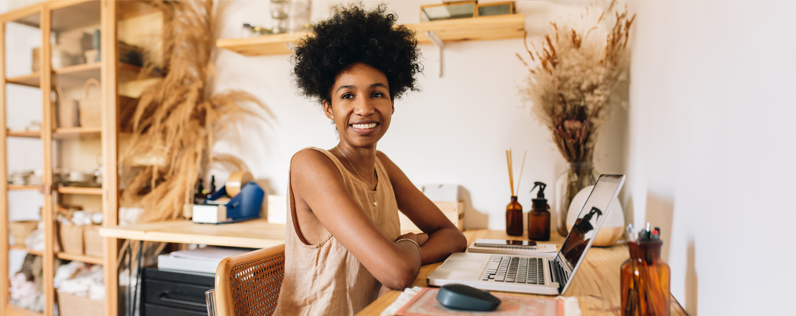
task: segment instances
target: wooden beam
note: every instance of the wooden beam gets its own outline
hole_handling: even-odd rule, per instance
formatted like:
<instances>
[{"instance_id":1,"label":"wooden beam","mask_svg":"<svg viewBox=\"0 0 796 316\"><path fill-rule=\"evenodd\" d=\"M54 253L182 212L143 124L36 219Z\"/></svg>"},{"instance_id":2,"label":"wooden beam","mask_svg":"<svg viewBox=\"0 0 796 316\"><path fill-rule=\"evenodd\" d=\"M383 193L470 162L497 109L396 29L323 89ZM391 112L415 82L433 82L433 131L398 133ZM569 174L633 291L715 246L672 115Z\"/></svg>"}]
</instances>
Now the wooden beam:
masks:
<instances>
[{"instance_id":1,"label":"wooden beam","mask_svg":"<svg viewBox=\"0 0 796 316\"><path fill-rule=\"evenodd\" d=\"M0 276L4 278L9 275L9 246L8 229L9 225L8 220L8 186L7 181L0 181ZM6 100L6 84L0 84L0 179L8 179L7 174L7 163L6 159L7 155ZM6 63L5 58L5 22L0 22L0 83L5 82L5 67ZM9 289L5 281L0 282L0 311L5 311L9 301Z\"/></svg>"},{"instance_id":2,"label":"wooden beam","mask_svg":"<svg viewBox=\"0 0 796 316\"><path fill-rule=\"evenodd\" d=\"M50 41L51 27L51 10L45 2L41 11L41 32L42 40L40 64L41 73L40 82L43 106L42 129L42 136L44 168L44 175L43 182L45 186L44 202L42 216L44 222L45 240L45 246L43 254L43 278L44 283L43 292L45 297L44 316L54 316L54 306L55 295L54 286L54 239L55 234L53 202L53 196L50 190L53 186L52 167L52 123L53 117L50 93L52 84L51 65L51 45Z\"/></svg>"},{"instance_id":3,"label":"wooden beam","mask_svg":"<svg viewBox=\"0 0 796 316\"><path fill-rule=\"evenodd\" d=\"M102 64L101 73L103 109L102 114L102 134L101 138L103 174L102 205L104 220L103 227L115 227L118 223L118 189L119 185L117 159L118 153L117 138L119 125L117 115L119 101L118 88L117 35L117 1L102 1L101 14L101 60ZM118 252L118 240L114 238L103 238L104 252L104 282L106 291L105 306L106 310L105 315L114 316L118 315L118 277L116 264Z\"/></svg>"}]
</instances>

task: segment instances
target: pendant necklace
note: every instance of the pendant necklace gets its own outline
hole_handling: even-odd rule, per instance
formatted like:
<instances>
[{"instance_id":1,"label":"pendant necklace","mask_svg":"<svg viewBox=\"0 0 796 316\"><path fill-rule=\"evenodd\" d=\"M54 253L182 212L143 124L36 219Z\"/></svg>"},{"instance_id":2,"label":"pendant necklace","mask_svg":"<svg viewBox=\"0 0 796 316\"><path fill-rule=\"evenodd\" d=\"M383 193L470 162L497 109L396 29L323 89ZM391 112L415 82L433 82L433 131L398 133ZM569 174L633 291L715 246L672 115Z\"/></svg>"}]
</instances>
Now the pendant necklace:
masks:
<instances>
[{"instance_id":1,"label":"pendant necklace","mask_svg":"<svg viewBox=\"0 0 796 316\"><path fill-rule=\"evenodd\" d=\"M337 147L334 148L338 150L338 152L339 152L343 155L347 162L351 165L352 169L354 169L355 173L356 173L360 180L366 183L365 181L358 172L354 165L353 165L344 153Z\"/></svg>"}]
</instances>

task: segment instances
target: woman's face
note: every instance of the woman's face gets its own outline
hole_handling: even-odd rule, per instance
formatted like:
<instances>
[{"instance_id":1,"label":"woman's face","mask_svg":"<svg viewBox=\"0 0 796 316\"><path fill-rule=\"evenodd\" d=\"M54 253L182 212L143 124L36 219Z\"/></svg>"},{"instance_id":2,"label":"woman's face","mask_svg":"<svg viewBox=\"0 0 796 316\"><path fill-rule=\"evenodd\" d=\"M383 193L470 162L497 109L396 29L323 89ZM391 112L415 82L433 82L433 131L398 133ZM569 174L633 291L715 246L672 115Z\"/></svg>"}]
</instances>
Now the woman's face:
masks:
<instances>
[{"instance_id":1,"label":"woman's face","mask_svg":"<svg viewBox=\"0 0 796 316\"><path fill-rule=\"evenodd\" d=\"M323 101L324 110L327 117L334 121L340 136L340 141L355 147L375 147L376 144L387 131L394 108L390 94L387 78L382 72L368 65L361 63L357 63L338 74L331 91L331 103L327 100Z\"/></svg>"}]
</instances>

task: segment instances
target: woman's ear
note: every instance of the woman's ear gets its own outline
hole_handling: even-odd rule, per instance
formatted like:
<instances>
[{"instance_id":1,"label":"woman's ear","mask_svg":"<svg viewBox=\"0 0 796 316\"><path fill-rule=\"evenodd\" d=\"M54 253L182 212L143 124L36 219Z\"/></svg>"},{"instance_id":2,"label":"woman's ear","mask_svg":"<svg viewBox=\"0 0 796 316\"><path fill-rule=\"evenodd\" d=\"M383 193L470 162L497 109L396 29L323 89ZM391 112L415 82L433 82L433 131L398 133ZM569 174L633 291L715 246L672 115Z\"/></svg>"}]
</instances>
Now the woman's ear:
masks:
<instances>
[{"instance_id":1,"label":"woman's ear","mask_svg":"<svg viewBox=\"0 0 796 316\"><path fill-rule=\"evenodd\" d=\"M322 102L323 107L326 117L332 120L333 120L333 113L331 103L327 100L323 99Z\"/></svg>"}]
</instances>

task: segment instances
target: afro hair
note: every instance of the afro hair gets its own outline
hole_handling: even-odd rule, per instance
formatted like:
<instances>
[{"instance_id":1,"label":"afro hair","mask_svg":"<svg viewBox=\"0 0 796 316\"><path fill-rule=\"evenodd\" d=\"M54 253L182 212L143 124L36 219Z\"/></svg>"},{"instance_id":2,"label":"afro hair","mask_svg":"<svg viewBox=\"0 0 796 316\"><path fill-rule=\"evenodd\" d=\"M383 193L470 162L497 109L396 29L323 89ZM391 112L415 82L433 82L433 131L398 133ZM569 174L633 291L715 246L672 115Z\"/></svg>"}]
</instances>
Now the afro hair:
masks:
<instances>
[{"instance_id":1,"label":"afro hair","mask_svg":"<svg viewBox=\"0 0 796 316\"><path fill-rule=\"evenodd\" d=\"M402 94L408 90L417 91L415 74L422 71L422 66L418 62L419 52L414 32L403 26L394 27L397 17L386 12L386 6L382 4L372 11L364 11L361 4L335 8L333 16L329 19L315 24L312 28L313 35L303 38L295 49L295 54L292 58L294 65L293 74L297 85L306 97L331 100L331 90L338 74L354 64L364 63L382 72L387 77L391 99L400 98Z\"/></svg>"}]
</instances>

